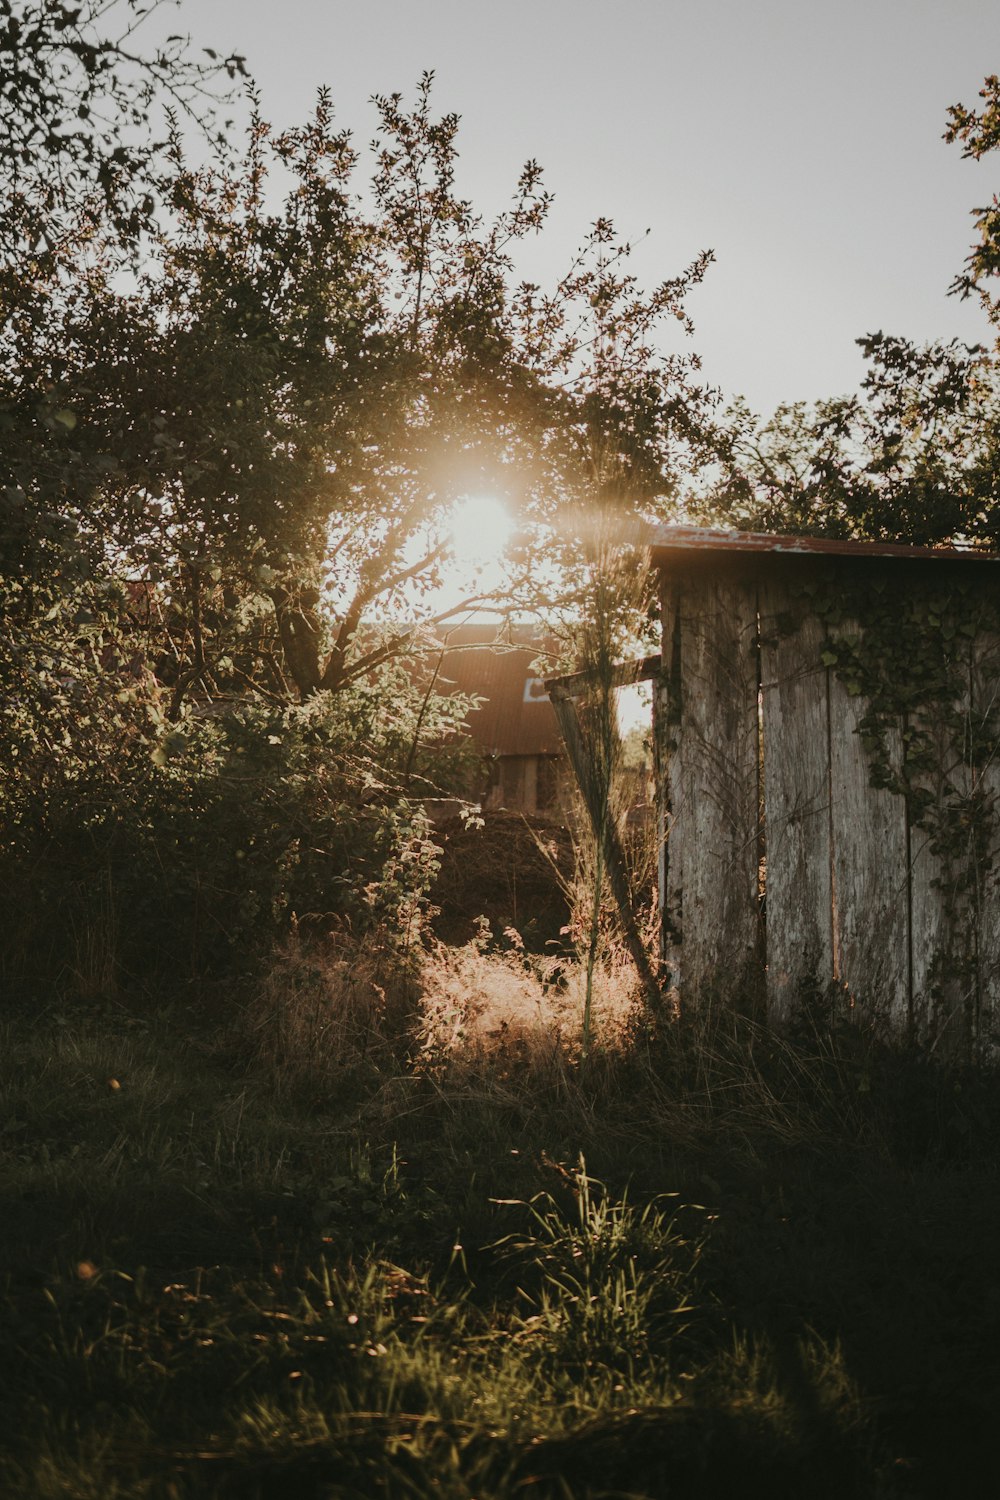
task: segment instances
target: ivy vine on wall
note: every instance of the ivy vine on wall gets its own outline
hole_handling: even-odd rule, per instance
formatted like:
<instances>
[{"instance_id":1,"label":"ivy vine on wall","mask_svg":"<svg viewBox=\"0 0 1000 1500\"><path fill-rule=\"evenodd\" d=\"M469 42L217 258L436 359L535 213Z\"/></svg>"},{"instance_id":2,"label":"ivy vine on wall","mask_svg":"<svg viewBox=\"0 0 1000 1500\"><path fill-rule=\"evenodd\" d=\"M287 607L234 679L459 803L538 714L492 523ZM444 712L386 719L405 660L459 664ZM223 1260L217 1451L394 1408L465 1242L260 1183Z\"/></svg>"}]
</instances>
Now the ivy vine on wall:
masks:
<instances>
[{"instance_id":1,"label":"ivy vine on wall","mask_svg":"<svg viewBox=\"0 0 1000 1500\"><path fill-rule=\"evenodd\" d=\"M820 659L862 708L857 729L867 757L871 785L903 798L911 839L917 829L934 863L931 887L939 892L942 944L931 965L931 1001L938 1007L953 1007L960 994L968 999L979 984L977 947L987 896L987 882L998 855L1000 772L1000 591L984 588L982 577L943 579L920 572L903 582L881 575L807 581L798 591L824 628Z\"/></svg>"}]
</instances>

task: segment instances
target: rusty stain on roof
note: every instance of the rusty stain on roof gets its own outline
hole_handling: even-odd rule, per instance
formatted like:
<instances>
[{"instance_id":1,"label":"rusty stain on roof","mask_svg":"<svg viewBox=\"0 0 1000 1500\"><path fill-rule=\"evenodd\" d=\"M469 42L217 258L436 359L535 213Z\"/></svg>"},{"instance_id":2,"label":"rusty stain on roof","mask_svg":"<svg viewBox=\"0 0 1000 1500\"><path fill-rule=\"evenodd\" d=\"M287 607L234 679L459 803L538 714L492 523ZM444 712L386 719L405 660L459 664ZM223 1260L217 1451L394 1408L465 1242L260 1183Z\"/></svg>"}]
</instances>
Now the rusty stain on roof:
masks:
<instances>
[{"instance_id":1,"label":"rusty stain on roof","mask_svg":"<svg viewBox=\"0 0 1000 1500\"><path fill-rule=\"evenodd\" d=\"M1000 554L972 547L954 546L923 546L875 541L842 540L816 536L804 536L717 530L703 527L679 525L662 525L652 529L649 542L655 561L662 561L674 553L713 551L734 555L796 555L838 557L895 558L1000 562Z\"/></svg>"},{"instance_id":2,"label":"rusty stain on roof","mask_svg":"<svg viewBox=\"0 0 1000 1500\"><path fill-rule=\"evenodd\" d=\"M505 629L500 639L495 623L461 625L442 633L443 652L435 686L439 691L476 694L484 700L479 709L469 714L466 722L470 733L486 754L509 755L563 754L564 748L559 727L542 678L546 670L532 670L532 664L545 653L555 656L557 642L539 637L524 628ZM438 658L429 652L426 660L433 670Z\"/></svg>"}]
</instances>

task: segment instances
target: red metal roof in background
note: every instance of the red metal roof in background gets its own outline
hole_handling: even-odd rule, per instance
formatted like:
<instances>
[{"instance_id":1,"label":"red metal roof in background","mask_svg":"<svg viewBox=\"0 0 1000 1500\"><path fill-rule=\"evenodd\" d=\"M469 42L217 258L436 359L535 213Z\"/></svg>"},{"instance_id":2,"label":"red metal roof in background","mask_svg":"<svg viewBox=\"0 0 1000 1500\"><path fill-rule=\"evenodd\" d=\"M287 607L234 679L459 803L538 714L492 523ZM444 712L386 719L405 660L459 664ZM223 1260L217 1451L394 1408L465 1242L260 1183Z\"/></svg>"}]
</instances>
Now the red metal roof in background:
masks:
<instances>
[{"instance_id":1,"label":"red metal roof in background","mask_svg":"<svg viewBox=\"0 0 1000 1500\"><path fill-rule=\"evenodd\" d=\"M440 633L444 652L435 686L440 692L472 692L485 700L479 709L468 716L468 731L486 753L504 755L563 754L564 748L558 724L542 680L545 671L532 670L531 664L546 650L555 658L557 643L532 634L529 630L484 623L459 626ZM429 651L424 659L432 672L437 664L437 655ZM514 645L504 644L510 638Z\"/></svg>"},{"instance_id":2,"label":"red metal roof in background","mask_svg":"<svg viewBox=\"0 0 1000 1500\"><path fill-rule=\"evenodd\" d=\"M693 526L664 525L653 528L650 543L655 560L661 560L663 554L712 551L735 555L752 555L757 554L925 559L1000 562L1000 554L967 547L928 547L873 541L839 540L815 536L802 536L718 530Z\"/></svg>"}]
</instances>

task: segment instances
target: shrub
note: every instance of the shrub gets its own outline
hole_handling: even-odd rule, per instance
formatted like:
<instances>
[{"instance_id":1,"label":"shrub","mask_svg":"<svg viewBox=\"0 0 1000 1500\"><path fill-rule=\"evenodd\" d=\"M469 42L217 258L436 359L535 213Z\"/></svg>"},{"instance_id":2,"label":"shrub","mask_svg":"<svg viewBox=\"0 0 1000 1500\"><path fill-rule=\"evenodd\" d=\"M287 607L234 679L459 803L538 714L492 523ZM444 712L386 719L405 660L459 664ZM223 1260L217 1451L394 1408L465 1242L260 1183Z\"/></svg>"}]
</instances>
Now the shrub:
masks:
<instances>
[{"instance_id":1,"label":"shrub","mask_svg":"<svg viewBox=\"0 0 1000 1500\"><path fill-rule=\"evenodd\" d=\"M376 923L403 947L415 940L437 855L421 805L407 794L414 777L413 737L423 697L395 673L290 707L248 700L167 723L151 678L125 689L91 657L76 660L77 676L46 687L26 678L0 714L0 750L13 771L0 788L0 896L8 919L0 943L0 971L10 979L111 992L119 980L160 973L194 977L245 969L287 934L294 918L313 931L343 922L359 933Z\"/></svg>"}]
</instances>

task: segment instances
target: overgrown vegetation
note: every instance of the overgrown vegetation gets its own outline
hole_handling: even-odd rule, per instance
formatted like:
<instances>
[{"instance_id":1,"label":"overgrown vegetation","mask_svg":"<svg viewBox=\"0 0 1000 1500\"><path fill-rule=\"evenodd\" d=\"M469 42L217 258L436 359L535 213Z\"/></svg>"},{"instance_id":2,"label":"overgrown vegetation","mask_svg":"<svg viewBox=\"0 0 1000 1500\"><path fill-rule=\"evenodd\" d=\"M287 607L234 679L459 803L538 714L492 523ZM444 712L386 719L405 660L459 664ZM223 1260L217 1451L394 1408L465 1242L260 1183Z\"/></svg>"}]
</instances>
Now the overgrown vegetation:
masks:
<instances>
[{"instance_id":1,"label":"overgrown vegetation","mask_svg":"<svg viewBox=\"0 0 1000 1500\"><path fill-rule=\"evenodd\" d=\"M430 855L416 799L455 785L436 747L455 733L462 706L417 690L419 653L469 600L435 596L455 501L486 491L506 499L524 532L503 609L539 605L531 563L545 552L555 593L574 600L590 563L579 547L598 458L618 519L661 507L683 473L708 403L690 354L664 354L655 339L665 322L691 330L684 299L706 272L708 255L648 292L627 271L628 246L599 218L565 277L548 290L514 278L513 247L543 228L550 200L536 162L526 163L506 210L487 223L457 188L458 117L434 112L430 73L407 105L399 94L374 100L379 124L366 164L323 92L302 127L275 135L252 97L245 129L185 138L176 109L214 98L220 71L176 42L144 55L139 0L67 5L6 6L0 46L25 58L32 86L10 100L0 145L0 186L9 204L0 328L0 755L12 773L0 783L0 890L15 920L0 948L0 973L28 984L82 968L67 934L112 925L126 975L178 960L190 972L243 964L297 919L366 921L368 907L419 902ZM51 247L38 227L45 209L60 235ZM223 81L244 71L236 53L220 65ZM65 932L53 932L42 911L59 907Z\"/></svg>"},{"instance_id":2,"label":"overgrown vegetation","mask_svg":"<svg viewBox=\"0 0 1000 1500\"><path fill-rule=\"evenodd\" d=\"M412 102L381 98L370 185L325 93L302 128L275 137L253 103L242 150L213 114L243 57L192 59L180 37L144 54L139 0L0 0L0 57L18 65L0 87L0 881L1 1093L0 1489L11 1497L440 1497L963 1496L994 1493L998 1097L992 1073L942 1069L827 1011L777 1039L722 1006L695 1022L655 1017L638 933L622 958L604 877L618 830L614 660L650 619L635 556L604 542L637 516L665 515L707 454L719 464L706 512L770 525L927 540L995 538L995 383L980 355L875 341L871 400L780 418L762 436L741 413L714 430L694 359L659 344L711 257L646 293L627 271L629 247L599 218L567 275L551 290L513 281L512 246L542 227L550 199L528 162L507 211L487 225L456 189L457 117L434 115L429 74ZM503 829L505 863L455 828L442 856L420 798L461 786L460 704L428 693L407 658L442 620L433 595L452 502L486 486L512 504L527 538L506 605L543 603L528 565L543 543L596 693L580 717L595 838L572 865L567 835ZM985 113L953 120L974 155L995 143L996 80ZM837 667L864 686L875 665L830 635ZM177 109L204 125L202 147L184 140ZM984 250L965 290L995 271Z\"/></svg>"},{"instance_id":3,"label":"overgrown vegetation","mask_svg":"<svg viewBox=\"0 0 1000 1500\"><path fill-rule=\"evenodd\" d=\"M118 704L117 683L98 662L83 681L40 683L21 673L24 695L0 704L0 727L9 761L0 803L4 814L0 885L8 919L0 943L0 969L10 986L44 984L103 992L118 982L127 987L169 970L190 978L246 972L296 923L313 932L346 921L358 932L392 922L399 944L417 941L420 914L439 854L416 795L423 785L448 785L449 753L435 755L431 783L426 752L413 756L414 728L422 696L405 674L389 666L341 694L285 707L248 700L217 716L195 716L151 736L141 717L160 714L155 695L139 703ZM466 700L438 700L431 732L456 732ZM462 748L456 743L450 758L460 768Z\"/></svg>"},{"instance_id":4,"label":"overgrown vegetation","mask_svg":"<svg viewBox=\"0 0 1000 1500\"><path fill-rule=\"evenodd\" d=\"M242 1000L161 995L156 1002L43 1001L4 1018L3 1119L2 1489L11 1496L547 1496L781 1495L986 1496L995 1484L993 1356L1000 1320L996 1282L998 1098L994 1077L941 1071L919 1056L894 1052L850 1023L817 1031L804 1013L798 1039L780 1041L752 1025L717 1018L715 1028L650 1035L633 1007L637 987L627 965L600 966L589 1058L579 1055L584 973L567 968L553 985L542 960L475 946L429 954L418 977L346 941L289 950Z\"/></svg>"}]
</instances>

